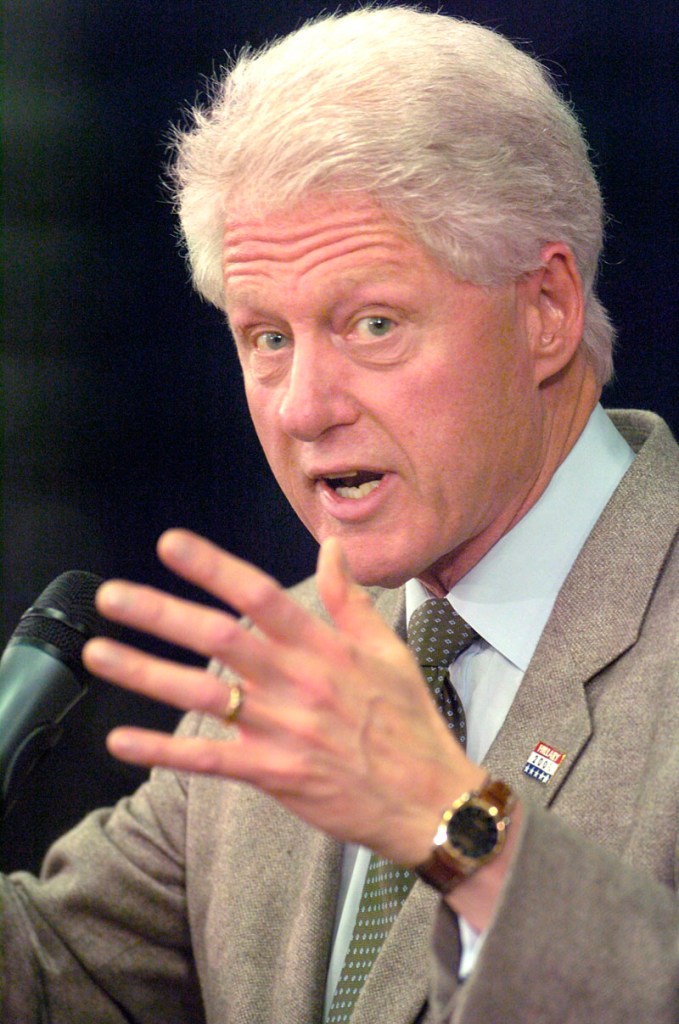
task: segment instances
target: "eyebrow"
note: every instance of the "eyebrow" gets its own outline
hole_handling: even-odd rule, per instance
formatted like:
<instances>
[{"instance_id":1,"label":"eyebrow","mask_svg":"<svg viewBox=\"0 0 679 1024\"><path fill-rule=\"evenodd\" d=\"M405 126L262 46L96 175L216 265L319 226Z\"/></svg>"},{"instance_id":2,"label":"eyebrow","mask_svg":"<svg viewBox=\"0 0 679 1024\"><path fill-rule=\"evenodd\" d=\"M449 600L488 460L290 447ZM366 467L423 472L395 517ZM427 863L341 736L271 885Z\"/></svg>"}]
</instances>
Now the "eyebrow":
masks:
<instances>
[{"instance_id":1,"label":"eyebrow","mask_svg":"<svg viewBox=\"0 0 679 1024\"><path fill-rule=\"evenodd\" d=\"M354 289L380 283L396 281L397 277L409 269L407 264L390 260L386 260L365 269L355 268L345 274L339 274L332 279L332 292L343 294ZM225 279L224 295L239 304L253 305L259 305L262 293L266 294L266 285L260 284L253 286L246 283L229 287ZM400 283L405 283L402 277Z\"/></svg>"},{"instance_id":2,"label":"eyebrow","mask_svg":"<svg viewBox=\"0 0 679 1024\"><path fill-rule=\"evenodd\" d=\"M406 285L388 272L380 272L365 277L352 274L335 279L330 291L323 296L320 312L322 317L329 320L345 307L354 305L385 305L395 309L405 310L412 298L413 288L412 282ZM245 321L254 316L277 321L287 319L275 307L266 288L255 290L245 286L227 295L225 290L225 306L230 307L233 317L228 308L224 310L227 324L232 331L239 328L238 318L239 312ZM378 288L386 281L391 281L396 294L369 296L364 298L361 293L374 287Z\"/></svg>"}]
</instances>

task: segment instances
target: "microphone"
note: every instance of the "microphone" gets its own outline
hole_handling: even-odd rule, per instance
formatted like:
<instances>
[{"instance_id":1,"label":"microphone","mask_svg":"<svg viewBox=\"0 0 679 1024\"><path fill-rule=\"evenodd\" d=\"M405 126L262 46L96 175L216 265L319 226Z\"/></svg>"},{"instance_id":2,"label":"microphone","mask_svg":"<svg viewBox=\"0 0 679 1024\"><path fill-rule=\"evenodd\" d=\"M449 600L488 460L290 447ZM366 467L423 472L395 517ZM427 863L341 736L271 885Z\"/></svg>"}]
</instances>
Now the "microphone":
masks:
<instances>
[{"instance_id":1,"label":"microphone","mask_svg":"<svg viewBox=\"0 0 679 1024\"><path fill-rule=\"evenodd\" d=\"M0 815L5 815L15 801L21 782L46 752L57 743L62 733L61 721L87 692L92 678L82 663L81 652L87 640L96 635L114 635L116 627L97 613L94 603L96 591L103 580L95 574L69 570L53 580L21 618L0 660Z\"/></svg>"}]
</instances>

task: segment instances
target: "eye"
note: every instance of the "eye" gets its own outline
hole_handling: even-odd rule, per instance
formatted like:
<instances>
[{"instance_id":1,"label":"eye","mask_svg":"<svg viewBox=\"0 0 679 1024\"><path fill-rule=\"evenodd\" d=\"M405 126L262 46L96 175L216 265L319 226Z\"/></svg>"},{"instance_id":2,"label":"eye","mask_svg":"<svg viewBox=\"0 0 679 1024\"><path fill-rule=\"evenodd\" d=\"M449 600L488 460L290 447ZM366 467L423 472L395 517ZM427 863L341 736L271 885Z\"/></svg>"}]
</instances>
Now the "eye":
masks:
<instances>
[{"instance_id":1,"label":"eye","mask_svg":"<svg viewBox=\"0 0 679 1024\"><path fill-rule=\"evenodd\" d=\"M382 338L388 335L395 326L395 322L387 316L372 316L365 317L358 321L357 326L358 333L369 338Z\"/></svg>"},{"instance_id":2,"label":"eye","mask_svg":"<svg viewBox=\"0 0 679 1024\"><path fill-rule=\"evenodd\" d=\"M264 352L276 352L284 348L290 343L290 339L286 336L279 332L271 331L267 331L255 336L254 341L254 346L257 351Z\"/></svg>"}]
</instances>

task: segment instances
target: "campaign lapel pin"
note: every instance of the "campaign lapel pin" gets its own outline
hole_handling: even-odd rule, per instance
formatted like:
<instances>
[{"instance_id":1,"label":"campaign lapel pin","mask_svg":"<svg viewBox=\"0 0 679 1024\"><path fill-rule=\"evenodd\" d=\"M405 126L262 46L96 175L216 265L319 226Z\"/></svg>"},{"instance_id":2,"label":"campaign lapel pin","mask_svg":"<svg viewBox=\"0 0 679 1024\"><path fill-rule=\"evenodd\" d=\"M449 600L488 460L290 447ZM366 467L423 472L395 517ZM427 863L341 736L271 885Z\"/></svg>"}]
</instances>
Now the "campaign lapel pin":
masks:
<instances>
[{"instance_id":1,"label":"campaign lapel pin","mask_svg":"<svg viewBox=\"0 0 679 1024\"><path fill-rule=\"evenodd\" d=\"M538 742L529 756L523 768L523 773L543 784L549 783L567 755L542 742Z\"/></svg>"}]
</instances>

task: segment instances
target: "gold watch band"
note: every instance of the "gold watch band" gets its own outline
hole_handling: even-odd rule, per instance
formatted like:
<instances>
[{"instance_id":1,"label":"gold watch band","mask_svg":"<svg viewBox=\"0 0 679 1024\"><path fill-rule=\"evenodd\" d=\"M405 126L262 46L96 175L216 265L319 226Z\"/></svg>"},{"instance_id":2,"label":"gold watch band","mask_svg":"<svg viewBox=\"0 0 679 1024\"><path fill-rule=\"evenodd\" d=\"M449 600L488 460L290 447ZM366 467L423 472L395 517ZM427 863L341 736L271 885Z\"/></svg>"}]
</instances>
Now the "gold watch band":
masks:
<instances>
[{"instance_id":1,"label":"gold watch band","mask_svg":"<svg viewBox=\"0 0 679 1024\"><path fill-rule=\"evenodd\" d=\"M462 794L443 814L433 842L431 855L414 870L423 880L445 895L497 856L503 847L510 820L509 814L515 802L515 797L510 787L500 780L487 779L477 791ZM466 853L460 845L453 845L450 840L451 823L460 822L465 815L469 817L470 813L482 818L486 822L488 833L484 837L485 844L491 843L489 848L473 849L474 839L472 836Z\"/></svg>"}]
</instances>

